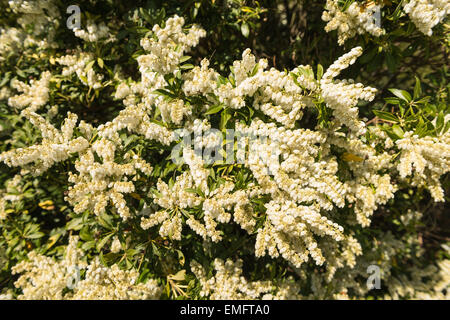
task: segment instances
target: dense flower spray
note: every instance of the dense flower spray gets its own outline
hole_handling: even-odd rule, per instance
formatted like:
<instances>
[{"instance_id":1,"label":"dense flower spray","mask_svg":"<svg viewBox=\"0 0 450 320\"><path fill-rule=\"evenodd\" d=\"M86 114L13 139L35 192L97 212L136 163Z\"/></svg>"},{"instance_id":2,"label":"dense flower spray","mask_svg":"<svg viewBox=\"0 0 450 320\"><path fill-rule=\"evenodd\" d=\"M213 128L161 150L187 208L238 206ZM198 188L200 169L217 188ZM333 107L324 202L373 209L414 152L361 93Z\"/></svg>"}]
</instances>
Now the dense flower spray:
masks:
<instances>
[{"instance_id":1,"label":"dense flower spray","mask_svg":"<svg viewBox=\"0 0 450 320\"><path fill-rule=\"evenodd\" d=\"M234 224L249 240L252 257L260 259L283 259L300 278L305 278L305 264L313 268L311 296L301 296L299 283L290 278L283 281L247 280L244 275L242 259L214 259L213 272L208 272L198 261L191 261L189 267L199 284L200 296L215 299L282 299L326 297L328 287L341 290L334 298L346 298L348 288L364 296L368 291L356 281L372 260L380 257L380 263L388 265L393 254L389 246L402 247L390 234L382 234L387 243L380 244L380 252L364 252L358 232L370 226L375 211L393 199L402 181L428 190L435 201L445 201L440 178L450 171L450 132L433 137L419 137L408 131L395 142L377 127L360 118L360 102L372 102L378 90L350 79L339 79L342 72L354 64L364 51L357 46L340 57L318 76L309 65L282 71L269 67L266 59L257 59L250 49L244 50L226 78L211 66L206 57L196 66L185 65L186 54L206 36L206 31L196 25L186 27L184 17L173 16L140 39L141 49L135 57L139 77L125 79L115 76L114 100L124 106L111 120L101 124L89 123L70 111L59 125L52 123L57 106L47 115L41 110L49 104L52 81L57 77L79 82L84 89L97 93L105 84L103 74L91 68L97 57L79 48L53 60L62 73L41 72L39 80L12 81L11 88L19 94L1 90L9 105L38 130L41 136L35 144L11 149L0 154L0 160L12 168L22 169L0 193L0 220L8 219L8 206L18 201L12 189L21 187L21 179L28 174L39 176L51 168L71 161L64 198L75 214L101 219L110 212L117 214L118 223L134 223L144 235L154 230L165 243L178 243L188 231L205 242L205 247L225 241L227 227ZM155 279L139 282L139 271L133 267L123 270L116 264L105 266L97 255L89 260L84 256L77 236L71 236L62 259L50 258L34 250L12 269L19 277L14 286L23 290L20 299L152 299L160 297L162 289ZM386 33L373 19L373 14L382 7L377 5L363 6L355 2L342 12L336 1L328 0L322 18L327 22L326 31L337 30L339 45L358 34L368 33L379 38ZM404 4L406 11L422 33L431 35L431 28L444 18L449 10L447 1L409 1ZM222 148L227 143L225 125L216 123L209 117L217 112L229 116L229 124L239 135L245 147L238 149L232 140L231 154L239 159L239 163L215 162L205 156L205 150ZM100 42L114 42L107 25L89 20L85 28L73 30L76 37L90 45ZM413 290L421 280L437 270L433 269L407 280L407 289L395 282L395 275L388 273L382 276L393 281L390 288L392 297L405 296L402 290L414 297L425 295L425 291ZM11 29L0 33L0 51L4 52L25 44L24 35L19 30ZM158 161L169 157L164 151L179 147L181 155L172 176L163 176ZM317 111L318 107L326 110L331 124L301 127L300 122L308 111ZM40 16L48 1L38 1L34 7L27 1L11 1L11 7L18 12ZM128 231L117 227L110 246L111 254L129 253L122 238ZM441 297L448 282L448 259L438 265L443 276L434 294ZM181 145L180 128L195 136L191 145ZM145 144L150 142L161 146L159 155L148 156ZM421 213L411 211L401 217L405 222L416 219ZM246 179L237 179L232 166L239 167ZM250 121L239 120L236 115L250 113ZM127 148L136 141L142 144L139 148ZM149 237L148 243L154 244L156 240ZM67 284L76 277L74 286Z\"/></svg>"}]
</instances>

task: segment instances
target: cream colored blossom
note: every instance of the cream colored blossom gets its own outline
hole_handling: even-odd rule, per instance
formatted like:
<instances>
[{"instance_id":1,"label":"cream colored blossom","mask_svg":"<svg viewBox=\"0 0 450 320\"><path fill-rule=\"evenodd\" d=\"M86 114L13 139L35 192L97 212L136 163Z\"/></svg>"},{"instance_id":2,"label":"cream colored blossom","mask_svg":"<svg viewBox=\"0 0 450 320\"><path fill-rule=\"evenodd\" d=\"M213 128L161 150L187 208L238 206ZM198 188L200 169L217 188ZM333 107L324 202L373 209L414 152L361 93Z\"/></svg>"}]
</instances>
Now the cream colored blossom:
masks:
<instances>
[{"instance_id":1,"label":"cream colored blossom","mask_svg":"<svg viewBox=\"0 0 450 320\"><path fill-rule=\"evenodd\" d=\"M109 38L108 40L114 40L114 38L110 36L110 31L108 27L102 22L100 24L96 24L94 21L90 20L87 21L86 29L82 29L74 28L73 31L75 35L76 36L88 42L96 42L102 39Z\"/></svg>"},{"instance_id":2,"label":"cream colored blossom","mask_svg":"<svg viewBox=\"0 0 450 320\"><path fill-rule=\"evenodd\" d=\"M446 0L407 0L409 1L402 1L403 9L409 16L412 21L420 31L426 35L431 36L432 34L432 28L439 23L443 21L450 12L450 1Z\"/></svg>"},{"instance_id":3,"label":"cream colored blossom","mask_svg":"<svg viewBox=\"0 0 450 320\"><path fill-rule=\"evenodd\" d=\"M13 107L18 109L22 109L26 107L30 107L30 110L35 111L46 104L49 98L49 84L51 76L50 72L47 71L42 73L39 80L31 80L29 85L17 80L12 82L12 87L18 91L23 93L22 94L13 96L8 99L8 104Z\"/></svg>"},{"instance_id":4,"label":"cream colored blossom","mask_svg":"<svg viewBox=\"0 0 450 320\"><path fill-rule=\"evenodd\" d=\"M242 260L233 261L229 259L225 262L220 259L214 259L214 275L208 279L207 274L200 264L195 261L191 263L191 269L199 281L202 287L200 294L202 296L207 296L212 300L223 300L262 299L266 300L273 299L292 299L299 298L299 289L293 281L289 279L280 284L269 281L248 281L242 274Z\"/></svg>"},{"instance_id":5,"label":"cream colored blossom","mask_svg":"<svg viewBox=\"0 0 450 320\"><path fill-rule=\"evenodd\" d=\"M56 59L58 63L65 66L62 73L63 76L70 76L75 73L80 80L83 84L96 89L101 88L102 85L103 75L95 73L92 67L87 68L88 64L96 60L95 59L93 53L79 52L74 55L66 55Z\"/></svg>"},{"instance_id":6,"label":"cream colored blossom","mask_svg":"<svg viewBox=\"0 0 450 320\"><path fill-rule=\"evenodd\" d=\"M34 250L28 254L28 259L21 262L13 267L13 274L21 274L15 284L23 293L17 298L27 300L87 300L100 299L104 300L141 299L157 299L161 293L161 288L159 288L155 280L150 280L145 283L136 283L139 274L134 268L128 271L122 270L116 265L107 268L101 264L98 257L89 263L82 260L83 252L77 248L78 237L71 237L63 258L59 260L37 254ZM80 270L85 270L85 274L81 279ZM73 290L64 292L66 288Z\"/></svg>"},{"instance_id":7,"label":"cream colored blossom","mask_svg":"<svg viewBox=\"0 0 450 320\"><path fill-rule=\"evenodd\" d=\"M439 178L450 170L450 133L448 132L438 137L426 137L420 138L411 132L406 132L403 138L395 142L401 151L401 153L397 168L401 178L412 177L411 182L413 186L424 186L429 190L435 201L444 201L444 193Z\"/></svg>"},{"instance_id":8,"label":"cream colored blossom","mask_svg":"<svg viewBox=\"0 0 450 320\"><path fill-rule=\"evenodd\" d=\"M78 118L75 114L69 113L60 130L58 130L41 116L35 113L32 108L28 108L22 111L22 115L27 118L34 125L40 129L43 138L42 143L24 148L20 148L0 154L0 161L4 161L9 166L14 167L33 168L34 174L39 175L54 164L65 160L69 158L71 154L82 152L89 146L88 141L82 137L73 138L73 131Z\"/></svg>"},{"instance_id":9,"label":"cream colored blossom","mask_svg":"<svg viewBox=\"0 0 450 320\"><path fill-rule=\"evenodd\" d=\"M339 8L337 0L327 0L325 10L322 15L322 20L327 22L325 29L326 33L336 29L338 33L338 44L343 45L346 40L353 37L357 34L361 34L368 33L376 37L378 37L385 34L385 30L378 26L374 13L382 8L378 5L377 5L372 1L366 1L362 4L355 1L344 11Z\"/></svg>"}]
</instances>

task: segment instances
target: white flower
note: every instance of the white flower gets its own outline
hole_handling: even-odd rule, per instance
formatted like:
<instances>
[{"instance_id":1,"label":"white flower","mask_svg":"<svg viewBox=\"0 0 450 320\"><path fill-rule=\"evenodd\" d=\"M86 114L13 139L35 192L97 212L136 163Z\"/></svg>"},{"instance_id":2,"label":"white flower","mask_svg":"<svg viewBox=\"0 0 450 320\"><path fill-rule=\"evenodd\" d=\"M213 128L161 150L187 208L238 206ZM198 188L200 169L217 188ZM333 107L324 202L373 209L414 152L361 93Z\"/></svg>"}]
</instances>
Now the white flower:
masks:
<instances>
[{"instance_id":1,"label":"white flower","mask_svg":"<svg viewBox=\"0 0 450 320\"><path fill-rule=\"evenodd\" d=\"M372 2L368 4L360 4L356 2L351 3L349 7L344 11L339 8L337 0L327 0L325 10L322 15L322 20L328 22L325 28L325 31L329 32L336 29L338 33L338 41L339 45L343 45L346 40L353 37L357 34L361 34L368 33L376 37L378 37L385 34L385 30L378 25L374 14L382 8L378 5L376 5Z\"/></svg>"},{"instance_id":2,"label":"white flower","mask_svg":"<svg viewBox=\"0 0 450 320\"><path fill-rule=\"evenodd\" d=\"M411 0L407 1L403 1L403 9L409 16L413 22L420 31L426 35L431 36L433 27L444 20L446 16L450 13L450 1L446 0Z\"/></svg>"}]
</instances>

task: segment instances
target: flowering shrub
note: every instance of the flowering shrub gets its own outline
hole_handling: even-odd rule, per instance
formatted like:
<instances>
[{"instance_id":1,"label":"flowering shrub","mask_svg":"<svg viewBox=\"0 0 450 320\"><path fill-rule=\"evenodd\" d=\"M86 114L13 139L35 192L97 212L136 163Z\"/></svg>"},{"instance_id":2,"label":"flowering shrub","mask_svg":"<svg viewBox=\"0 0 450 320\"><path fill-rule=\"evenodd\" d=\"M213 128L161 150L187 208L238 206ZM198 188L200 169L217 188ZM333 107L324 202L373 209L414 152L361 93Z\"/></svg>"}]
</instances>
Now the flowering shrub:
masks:
<instances>
[{"instance_id":1,"label":"flowering shrub","mask_svg":"<svg viewBox=\"0 0 450 320\"><path fill-rule=\"evenodd\" d=\"M180 4L176 1L82 1L72 17L62 0L14 0L0 5L0 70L3 78L0 82L0 234L0 298L8 299L399 299L449 298L450 272L449 221L445 206L449 191L450 139L448 67L449 30L445 20L450 10L449 0L403 1L275 1L202 1ZM81 21L79 26L70 27L67 18Z\"/></svg>"}]
</instances>

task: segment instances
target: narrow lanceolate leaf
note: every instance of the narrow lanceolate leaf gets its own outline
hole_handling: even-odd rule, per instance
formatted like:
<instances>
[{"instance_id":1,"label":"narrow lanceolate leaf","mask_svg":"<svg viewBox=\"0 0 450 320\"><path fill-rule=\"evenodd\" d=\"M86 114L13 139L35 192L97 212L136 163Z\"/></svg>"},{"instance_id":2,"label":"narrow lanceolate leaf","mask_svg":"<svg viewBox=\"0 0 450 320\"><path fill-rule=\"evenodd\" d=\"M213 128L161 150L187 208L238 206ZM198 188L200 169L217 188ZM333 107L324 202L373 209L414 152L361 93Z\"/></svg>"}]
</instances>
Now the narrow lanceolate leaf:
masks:
<instances>
[{"instance_id":1,"label":"narrow lanceolate leaf","mask_svg":"<svg viewBox=\"0 0 450 320\"><path fill-rule=\"evenodd\" d=\"M415 77L416 81L414 89L414 96L413 94L414 100L415 100L419 98L422 94L422 90L420 81L418 77L417 76Z\"/></svg>"},{"instance_id":2,"label":"narrow lanceolate leaf","mask_svg":"<svg viewBox=\"0 0 450 320\"><path fill-rule=\"evenodd\" d=\"M100 58L97 59L98 64L100 67L101 68L105 67L104 66L104 61Z\"/></svg>"},{"instance_id":3,"label":"narrow lanceolate leaf","mask_svg":"<svg viewBox=\"0 0 450 320\"><path fill-rule=\"evenodd\" d=\"M379 118L384 121L390 122L393 123L398 123L399 121L398 117L396 116L391 113L385 111L373 110L373 113Z\"/></svg>"},{"instance_id":4,"label":"narrow lanceolate leaf","mask_svg":"<svg viewBox=\"0 0 450 320\"><path fill-rule=\"evenodd\" d=\"M393 126L392 127L392 132L399 138L403 138L404 134L404 132L400 126L396 125L395 125Z\"/></svg>"},{"instance_id":5,"label":"narrow lanceolate leaf","mask_svg":"<svg viewBox=\"0 0 450 320\"><path fill-rule=\"evenodd\" d=\"M97 249L99 251L103 248L106 243L113 235L113 233L110 233L101 240L98 242L96 250Z\"/></svg>"},{"instance_id":6,"label":"narrow lanceolate leaf","mask_svg":"<svg viewBox=\"0 0 450 320\"><path fill-rule=\"evenodd\" d=\"M191 56L189 56L185 55L187 56L182 56L179 61L180 64L185 62L191 58Z\"/></svg>"},{"instance_id":7,"label":"narrow lanceolate leaf","mask_svg":"<svg viewBox=\"0 0 450 320\"><path fill-rule=\"evenodd\" d=\"M412 99L411 95L407 92L408 91L392 88L388 90L399 98L407 102L410 102Z\"/></svg>"},{"instance_id":8,"label":"narrow lanceolate leaf","mask_svg":"<svg viewBox=\"0 0 450 320\"><path fill-rule=\"evenodd\" d=\"M215 105L217 106L213 106L206 111L205 114L205 115L209 115L217 113L221 111L224 107L223 105Z\"/></svg>"},{"instance_id":9,"label":"narrow lanceolate leaf","mask_svg":"<svg viewBox=\"0 0 450 320\"><path fill-rule=\"evenodd\" d=\"M85 68L85 72L88 72L93 66L95 62L95 60L90 61L88 64L87 64Z\"/></svg>"},{"instance_id":10,"label":"narrow lanceolate leaf","mask_svg":"<svg viewBox=\"0 0 450 320\"><path fill-rule=\"evenodd\" d=\"M441 111L438 115L437 119L436 120L436 131L439 135L444 127L444 113Z\"/></svg>"},{"instance_id":11,"label":"narrow lanceolate leaf","mask_svg":"<svg viewBox=\"0 0 450 320\"><path fill-rule=\"evenodd\" d=\"M227 109L224 109L221 114L221 116L220 125L219 125L221 130L225 129L227 124L231 117L231 115Z\"/></svg>"},{"instance_id":12,"label":"narrow lanceolate leaf","mask_svg":"<svg viewBox=\"0 0 450 320\"><path fill-rule=\"evenodd\" d=\"M317 71L317 80L321 80L322 77L324 72L323 66L320 64L318 64Z\"/></svg>"}]
</instances>

